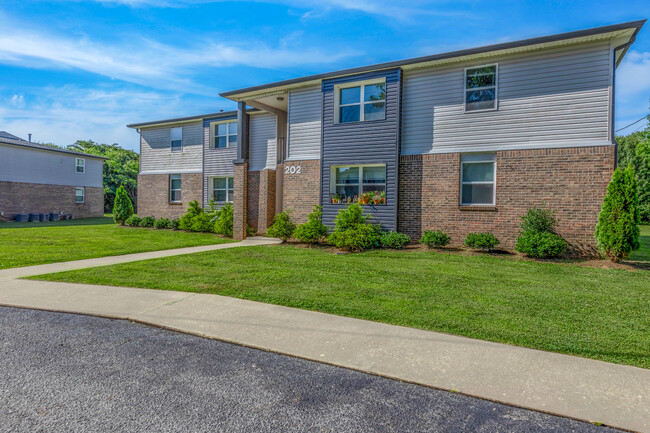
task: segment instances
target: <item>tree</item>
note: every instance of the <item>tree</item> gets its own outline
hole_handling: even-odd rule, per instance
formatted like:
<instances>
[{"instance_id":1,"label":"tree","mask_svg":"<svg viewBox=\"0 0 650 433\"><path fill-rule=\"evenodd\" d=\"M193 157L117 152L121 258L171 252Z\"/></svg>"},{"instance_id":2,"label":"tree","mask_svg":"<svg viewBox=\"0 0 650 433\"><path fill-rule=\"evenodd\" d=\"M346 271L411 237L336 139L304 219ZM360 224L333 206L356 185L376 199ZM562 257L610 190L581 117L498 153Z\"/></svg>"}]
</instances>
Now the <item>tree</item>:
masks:
<instances>
[{"instance_id":1,"label":"tree","mask_svg":"<svg viewBox=\"0 0 650 433\"><path fill-rule=\"evenodd\" d=\"M112 210L113 214L113 218L116 223L123 225L126 220L134 213L132 203L127 193L125 188L121 185L117 190L115 195L114 206Z\"/></svg>"},{"instance_id":2,"label":"tree","mask_svg":"<svg viewBox=\"0 0 650 433\"><path fill-rule=\"evenodd\" d=\"M633 251L640 247L639 238L640 233L638 225L639 221L638 199L634 169L629 167L624 170L617 168L614 172L604 199L595 232L598 248L602 255L614 261L618 261L628 256Z\"/></svg>"},{"instance_id":3,"label":"tree","mask_svg":"<svg viewBox=\"0 0 650 433\"><path fill-rule=\"evenodd\" d=\"M113 208L117 190L119 186L123 186L128 196L137 209L137 176L139 169L139 156L136 152L125 149L115 143L110 145L96 143L91 140L77 140L74 144L67 146L68 150L76 151L109 158L104 161L103 170L104 198L104 206L105 212L110 212Z\"/></svg>"}]
</instances>

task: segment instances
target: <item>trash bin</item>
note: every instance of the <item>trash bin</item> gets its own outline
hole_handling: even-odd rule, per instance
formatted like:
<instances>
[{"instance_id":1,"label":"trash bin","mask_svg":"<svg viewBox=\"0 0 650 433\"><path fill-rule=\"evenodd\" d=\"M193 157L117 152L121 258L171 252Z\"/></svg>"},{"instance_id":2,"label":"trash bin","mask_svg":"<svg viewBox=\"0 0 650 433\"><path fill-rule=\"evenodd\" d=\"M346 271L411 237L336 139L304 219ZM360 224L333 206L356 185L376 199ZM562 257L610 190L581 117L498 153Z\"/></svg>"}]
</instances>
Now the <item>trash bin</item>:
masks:
<instances>
[{"instance_id":1,"label":"trash bin","mask_svg":"<svg viewBox=\"0 0 650 433\"><path fill-rule=\"evenodd\" d=\"M58 221L59 219L59 214L53 212L49 214L50 218L50 221Z\"/></svg>"},{"instance_id":2,"label":"trash bin","mask_svg":"<svg viewBox=\"0 0 650 433\"><path fill-rule=\"evenodd\" d=\"M15 216L16 221L19 222L27 222L29 219L29 214L24 213L20 213Z\"/></svg>"},{"instance_id":3,"label":"trash bin","mask_svg":"<svg viewBox=\"0 0 650 433\"><path fill-rule=\"evenodd\" d=\"M49 221L49 213L42 213L40 214L39 215L39 219L41 222L48 221Z\"/></svg>"},{"instance_id":4,"label":"trash bin","mask_svg":"<svg viewBox=\"0 0 650 433\"><path fill-rule=\"evenodd\" d=\"M38 222L40 219L40 217L38 213L30 213L29 216L29 221L32 222Z\"/></svg>"}]
</instances>

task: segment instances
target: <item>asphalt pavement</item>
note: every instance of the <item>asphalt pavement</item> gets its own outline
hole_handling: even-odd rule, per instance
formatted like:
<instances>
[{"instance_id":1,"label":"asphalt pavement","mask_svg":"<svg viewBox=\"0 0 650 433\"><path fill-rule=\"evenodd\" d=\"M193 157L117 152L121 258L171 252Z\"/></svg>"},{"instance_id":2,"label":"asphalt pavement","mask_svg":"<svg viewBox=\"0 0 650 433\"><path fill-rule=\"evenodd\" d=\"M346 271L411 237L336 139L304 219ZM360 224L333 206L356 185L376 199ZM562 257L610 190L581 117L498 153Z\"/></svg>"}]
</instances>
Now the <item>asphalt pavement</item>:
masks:
<instances>
[{"instance_id":1,"label":"asphalt pavement","mask_svg":"<svg viewBox=\"0 0 650 433\"><path fill-rule=\"evenodd\" d=\"M126 321L79 315L0 307L0 431L7 432L348 432L588 432L609 433L617 430L398 381L333 366L156 328Z\"/></svg>"}]
</instances>

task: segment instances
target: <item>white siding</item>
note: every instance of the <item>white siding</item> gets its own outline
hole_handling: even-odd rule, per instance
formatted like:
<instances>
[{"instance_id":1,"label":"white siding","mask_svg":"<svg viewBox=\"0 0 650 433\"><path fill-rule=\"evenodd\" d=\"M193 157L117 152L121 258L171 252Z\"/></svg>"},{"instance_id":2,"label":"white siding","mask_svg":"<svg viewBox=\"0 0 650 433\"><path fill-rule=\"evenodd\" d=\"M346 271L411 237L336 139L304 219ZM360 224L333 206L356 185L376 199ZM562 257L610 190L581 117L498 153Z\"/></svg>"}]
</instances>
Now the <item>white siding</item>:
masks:
<instances>
[{"instance_id":1,"label":"white siding","mask_svg":"<svg viewBox=\"0 0 650 433\"><path fill-rule=\"evenodd\" d=\"M99 159L11 145L0 144L0 181L31 183L74 186L103 187L103 174L102 170L103 160ZM76 173L75 168L76 157L85 159L85 173Z\"/></svg>"},{"instance_id":2,"label":"white siding","mask_svg":"<svg viewBox=\"0 0 650 433\"><path fill-rule=\"evenodd\" d=\"M230 177L234 176L234 166L233 162L237 157L237 146L225 148L211 148L211 129L208 123L204 127L204 180L203 184L204 206L208 205L211 185L209 178L217 176L222 177L226 176Z\"/></svg>"},{"instance_id":3,"label":"white siding","mask_svg":"<svg viewBox=\"0 0 650 433\"><path fill-rule=\"evenodd\" d=\"M182 125L182 152L171 152L171 126L143 128L141 134L140 172L144 174L149 173L177 173L200 172L202 168L203 127L201 122Z\"/></svg>"},{"instance_id":4,"label":"white siding","mask_svg":"<svg viewBox=\"0 0 650 433\"><path fill-rule=\"evenodd\" d=\"M320 159L321 141L322 107L322 94L320 86L306 89L289 92L288 109L288 160L303 160Z\"/></svg>"},{"instance_id":5,"label":"white siding","mask_svg":"<svg viewBox=\"0 0 650 433\"><path fill-rule=\"evenodd\" d=\"M467 151L604 144L609 142L609 99L611 72L610 45L597 44L578 47L567 47L557 50L485 60L479 62L460 64L454 66L406 71L404 77L402 115L402 154ZM498 89L498 111L463 113L464 67L493 63L499 64Z\"/></svg>"},{"instance_id":6,"label":"white siding","mask_svg":"<svg viewBox=\"0 0 650 433\"><path fill-rule=\"evenodd\" d=\"M264 170L267 164L268 148L268 141L276 138L276 118L275 114L263 114L250 115L249 169L251 171L259 171Z\"/></svg>"}]
</instances>

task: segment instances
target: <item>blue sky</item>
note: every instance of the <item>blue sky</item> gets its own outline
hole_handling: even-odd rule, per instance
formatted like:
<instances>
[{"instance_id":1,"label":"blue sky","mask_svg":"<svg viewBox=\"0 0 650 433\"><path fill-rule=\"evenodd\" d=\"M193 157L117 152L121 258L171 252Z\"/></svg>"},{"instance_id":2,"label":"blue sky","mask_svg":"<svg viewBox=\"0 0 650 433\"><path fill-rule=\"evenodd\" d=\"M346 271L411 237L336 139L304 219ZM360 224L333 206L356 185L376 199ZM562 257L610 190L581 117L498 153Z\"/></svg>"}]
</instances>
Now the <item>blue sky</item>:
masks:
<instances>
[{"instance_id":1,"label":"blue sky","mask_svg":"<svg viewBox=\"0 0 650 433\"><path fill-rule=\"evenodd\" d=\"M365 0L265 0L251 1L169 0L49 0L2 0L0 8L0 128L25 138L31 132L34 140L66 145L80 138L119 144L131 149L137 149L138 135L125 127L127 123L234 109L234 103L218 97L219 92L327 71L617 23L650 17L650 1L563 1ZM623 127L650 112L650 27L648 23L617 72L616 128ZM642 122L624 132L635 130Z\"/></svg>"}]
</instances>

